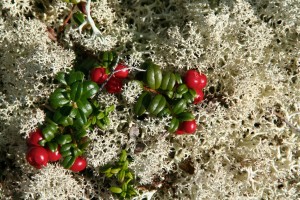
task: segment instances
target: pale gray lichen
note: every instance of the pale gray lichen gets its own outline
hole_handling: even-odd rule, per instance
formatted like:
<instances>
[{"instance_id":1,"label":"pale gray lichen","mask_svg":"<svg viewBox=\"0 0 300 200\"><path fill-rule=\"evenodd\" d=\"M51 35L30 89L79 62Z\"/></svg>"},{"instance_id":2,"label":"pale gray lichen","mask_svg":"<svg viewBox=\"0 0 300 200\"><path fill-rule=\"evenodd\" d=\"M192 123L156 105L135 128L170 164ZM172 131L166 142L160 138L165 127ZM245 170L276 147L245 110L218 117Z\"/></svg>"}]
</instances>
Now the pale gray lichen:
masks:
<instances>
[{"instance_id":1,"label":"pale gray lichen","mask_svg":"<svg viewBox=\"0 0 300 200\"><path fill-rule=\"evenodd\" d=\"M78 44L95 55L104 50L115 49L121 52L121 56L129 66L138 66L148 57L166 70L179 71L182 75L187 69L195 68L207 75L209 82L205 91L206 99L202 104L189 107L194 113L199 127L195 135L179 136L167 133L164 128L168 126L168 118L158 119L150 118L140 121L133 117L131 103L135 98L128 83L122 94L127 103L111 95L102 92L98 99L101 105L105 106L123 104L110 114L111 124L106 131L95 129L89 134L93 141L87 154L90 169L96 172L102 165L114 161L121 148L126 146L135 160L131 165L144 189L145 195L154 199L246 199L299 199L300 153L300 144L299 133L285 123L284 118L297 128L299 124L299 115L292 115L300 112L300 91L299 87L300 73L299 15L300 5L298 0L275 1L239 0L201 1L197 0L141 1L132 1L103 0L91 3L91 16L108 42L106 45L92 38L88 30L80 34L74 25L65 28L62 39L66 48ZM50 168L35 174L32 179L28 179L33 172L25 163L22 141L34 127L42 123L44 115L40 104L44 103L53 89L52 79L57 72L69 70L75 57L75 53L52 42L46 34L47 25L56 29L61 26L72 6L57 0L46 3L42 0L36 1L43 4L46 11L41 11L33 1L5 1L1 2L0 33L1 88L0 111L0 144L23 174L25 180L29 180L30 187L24 183L13 191L21 191L29 197L38 196L38 188L41 181L56 180ZM75 182L73 177L66 174L62 168L55 166L55 171L60 172L80 194L87 190L100 199L114 198L106 193L102 179L93 185L103 192ZM8 187L0 187L6 199L12 198ZM139 143L145 143L145 148L138 154L135 150ZM194 171L181 167L184 162ZM167 174L176 177L168 182ZM155 183L157 177L162 177L159 183ZM66 191L71 191L70 185L66 185ZM51 191L50 185L43 183ZM4 183L13 184L11 180Z\"/></svg>"}]
</instances>

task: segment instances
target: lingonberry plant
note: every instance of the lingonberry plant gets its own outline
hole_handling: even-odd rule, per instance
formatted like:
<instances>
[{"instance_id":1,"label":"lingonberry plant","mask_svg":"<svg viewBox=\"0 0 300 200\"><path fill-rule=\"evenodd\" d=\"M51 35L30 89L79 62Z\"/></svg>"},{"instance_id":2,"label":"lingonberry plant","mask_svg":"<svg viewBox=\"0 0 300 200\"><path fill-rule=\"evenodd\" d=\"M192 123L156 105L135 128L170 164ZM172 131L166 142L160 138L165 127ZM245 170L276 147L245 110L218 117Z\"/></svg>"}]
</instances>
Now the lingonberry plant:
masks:
<instances>
[{"instance_id":1,"label":"lingonberry plant","mask_svg":"<svg viewBox=\"0 0 300 200\"><path fill-rule=\"evenodd\" d=\"M105 174L106 178L110 179L110 185L111 183L110 191L115 194L118 198L123 199L129 199L137 195L137 191L134 188L134 182L135 180L133 172L129 170L128 165L130 161L128 157L126 150L122 150L119 160L113 164L109 164L101 168L100 171L101 173Z\"/></svg>"},{"instance_id":2,"label":"lingonberry plant","mask_svg":"<svg viewBox=\"0 0 300 200\"><path fill-rule=\"evenodd\" d=\"M114 109L116 105L104 108L99 103L95 97L103 92L107 92L113 94L117 94L122 92L123 83L129 79L129 69L134 69L129 67L121 61L116 53L112 52L103 52L100 57L100 61L99 65L88 68L88 72L84 72L79 70L73 70L67 73L58 72L56 79L58 83L57 88L50 94L47 113L44 125L31 133L27 142L29 149L26 156L27 162L39 170L50 162L55 162L59 161L64 168L72 170L74 172L79 172L85 169L87 164L84 154L90 142L88 134L88 131L97 127L104 130L110 122L109 115ZM205 75L200 73L195 70L188 70L183 78L179 73L167 71L163 72L159 66L150 61L147 61L142 64L142 69L135 77L131 76L131 79L138 82L143 90L133 107L133 112L136 117L144 115L148 115L159 118L166 117L170 118L169 126L165 130L178 135L187 134L193 134L197 128L195 117L189 109L189 105L201 102L204 98L203 89L206 85L207 80ZM100 170L107 178L114 179L109 190L121 199L128 199L137 195L134 185L134 175L128 168L129 160L126 151L123 149L119 161L112 165L107 165Z\"/></svg>"}]
</instances>

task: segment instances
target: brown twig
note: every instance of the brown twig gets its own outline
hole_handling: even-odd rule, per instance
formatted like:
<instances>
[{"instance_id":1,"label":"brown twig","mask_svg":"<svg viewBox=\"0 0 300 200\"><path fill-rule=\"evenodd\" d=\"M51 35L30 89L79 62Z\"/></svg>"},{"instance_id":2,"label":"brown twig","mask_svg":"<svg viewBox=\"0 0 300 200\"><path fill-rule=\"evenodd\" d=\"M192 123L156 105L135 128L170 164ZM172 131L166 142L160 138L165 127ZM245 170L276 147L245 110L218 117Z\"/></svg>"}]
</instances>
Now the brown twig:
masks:
<instances>
[{"instance_id":1,"label":"brown twig","mask_svg":"<svg viewBox=\"0 0 300 200\"><path fill-rule=\"evenodd\" d=\"M64 21L62 26L60 26L59 31L62 32L64 28L71 18L73 14L73 10L74 10L76 5L74 4L68 16Z\"/></svg>"},{"instance_id":2,"label":"brown twig","mask_svg":"<svg viewBox=\"0 0 300 200\"><path fill-rule=\"evenodd\" d=\"M288 125L288 126L297 132L299 132L300 134L300 129L296 127L290 122L282 115L276 112L273 113Z\"/></svg>"}]
</instances>

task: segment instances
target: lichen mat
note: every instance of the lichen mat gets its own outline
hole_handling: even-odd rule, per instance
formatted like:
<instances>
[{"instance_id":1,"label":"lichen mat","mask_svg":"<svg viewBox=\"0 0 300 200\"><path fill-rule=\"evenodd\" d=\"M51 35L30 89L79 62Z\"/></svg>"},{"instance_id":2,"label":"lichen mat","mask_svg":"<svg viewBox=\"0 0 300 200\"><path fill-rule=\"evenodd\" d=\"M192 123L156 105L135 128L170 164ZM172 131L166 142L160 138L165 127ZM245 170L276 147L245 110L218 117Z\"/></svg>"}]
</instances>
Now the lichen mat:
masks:
<instances>
[{"instance_id":1,"label":"lichen mat","mask_svg":"<svg viewBox=\"0 0 300 200\"><path fill-rule=\"evenodd\" d=\"M124 147L132 159L128 166L135 175L138 194L134 199L299 199L300 156L299 152L300 100L299 74L300 64L300 15L300 2L296 0L279 1L229 0L202 1L172 0L164 1L130 0L96 0L90 2L90 15L84 13L84 3L74 2L31 0L5 0L0 3L0 125L0 199L118 199L109 189L113 184L98 170L104 165L116 163ZM184 74L187 70L194 69L207 75L208 82L203 103L189 107L193 113L198 127L194 134L177 136L166 131L169 119L152 117L132 118L132 106L141 92L137 84L129 82L124 85L120 95L104 93L96 98L104 108L114 105L121 105L109 114L110 122L106 130L94 129L88 132L91 142L85 154L88 165L84 172L74 173L55 162L39 170L29 165L25 158L27 148L26 141L32 131L44 123L49 96L57 87L54 78L59 73L82 67L80 63L88 57L91 67L101 52L115 50L127 65L138 69L145 60L150 59L165 70ZM96 24L92 29L88 24L78 29L88 15ZM62 26L69 15L69 20Z\"/></svg>"}]
</instances>

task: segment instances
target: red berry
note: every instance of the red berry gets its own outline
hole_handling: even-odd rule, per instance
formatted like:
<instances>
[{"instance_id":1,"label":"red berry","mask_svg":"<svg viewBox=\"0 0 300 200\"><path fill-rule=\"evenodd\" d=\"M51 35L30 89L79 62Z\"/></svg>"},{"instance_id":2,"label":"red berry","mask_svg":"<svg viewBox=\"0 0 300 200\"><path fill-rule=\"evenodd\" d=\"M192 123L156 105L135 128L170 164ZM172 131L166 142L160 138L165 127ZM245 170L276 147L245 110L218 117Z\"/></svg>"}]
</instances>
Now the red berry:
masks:
<instances>
[{"instance_id":1,"label":"red berry","mask_svg":"<svg viewBox=\"0 0 300 200\"><path fill-rule=\"evenodd\" d=\"M43 140L43 138L42 131L39 129L36 130L30 133L29 138L27 140L27 144L30 146L42 146L39 143L39 141Z\"/></svg>"},{"instance_id":2,"label":"red berry","mask_svg":"<svg viewBox=\"0 0 300 200\"><path fill-rule=\"evenodd\" d=\"M50 149L46 149L48 154L48 158L50 162L55 162L59 160L60 160L61 156L60 151L59 153L59 149L58 149L54 152L53 153Z\"/></svg>"},{"instance_id":3,"label":"red berry","mask_svg":"<svg viewBox=\"0 0 300 200\"><path fill-rule=\"evenodd\" d=\"M191 134L195 132L197 128L197 124L196 124L195 120L190 120L192 121L186 121L182 122L182 129L187 133Z\"/></svg>"},{"instance_id":4,"label":"red berry","mask_svg":"<svg viewBox=\"0 0 300 200\"><path fill-rule=\"evenodd\" d=\"M182 135L186 133L182 130L180 129L179 129L175 132L177 135Z\"/></svg>"},{"instance_id":5,"label":"red berry","mask_svg":"<svg viewBox=\"0 0 300 200\"><path fill-rule=\"evenodd\" d=\"M105 86L105 87L107 91L107 92L112 93L120 93L122 89L122 80L118 78L114 77L111 77Z\"/></svg>"},{"instance_id":6,"label":"red berry","mask_svg":"<svg viewBox=\"0 0 300 200\"><path fill-rule=\"evenodd\" d=\"M93 68L90 72L90 76L92 81L98 83L96 84L101 84L105 82L107 80L108 76L108 74L106 74L106 69L104 67L100 67L98 68Z\"/></svg>"},{"instance_id":7,"label":"red berry","mask_svg":"<svg viewBox=\"0 0 300 200\"><path fill-rule=\"evenodd\" d=\"M81 171L85 169L87 165L87 162L85 158L83 157L79 157L81 156L77 157L74 163L70 168L73 172L77 172Z\"/></svg>"},{"instance_id":8,"label":"red berry","mask_svg":"<svg viewBox=\"0 0 300 200\"><path fill-rule=\"evenodd\" d=\"M26 155L26 159L29 163L31 165L38 169L40 169L44 166L46 166L49 160L48 155L48 153L45 148L41 147L33 146L35 147L32 147L28 150Z\"/></svg>"},{"instance_id":9,"label":"red berry","mask_svg":"<svg viewBox=\"0 0 300 200\"><path fill-rule=\"evenodd\" d=\"M197 89L202 89L206 86L207 82L207 78L204 74L200 74L198 71L194 70L188 70L185 76L185 83L188 87L196 90Z\"/></svg>"},{"instance_id":10,"label":"red berry","mask_svg":"<svg viewBox=\"0 0 300 200\"><path fill-rule=\"evenodd\" d=\"M122 64L118 64L115 70L116 71L118 71L114 73L114 76L118 78L123 79L128 77L129 71L127 67L128 66L126 66Z\"/></svg>"},{"instance_id":11,"label":"red berry","mask_svg":"<svg viewBox=\"0 0 300 200\"><path fill-rule=\"evenodd\" d=\"M196 96L195 96L193 104L197 104L203 100L204 98L204 94L202 90L201 89L197 89L195 90L196 92Z\"/></svg>"}]
</instances>

